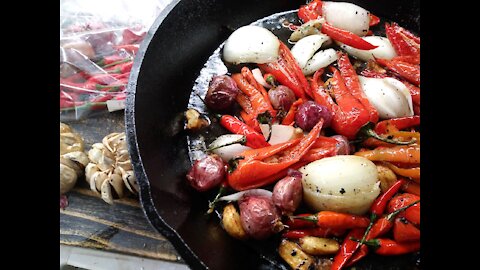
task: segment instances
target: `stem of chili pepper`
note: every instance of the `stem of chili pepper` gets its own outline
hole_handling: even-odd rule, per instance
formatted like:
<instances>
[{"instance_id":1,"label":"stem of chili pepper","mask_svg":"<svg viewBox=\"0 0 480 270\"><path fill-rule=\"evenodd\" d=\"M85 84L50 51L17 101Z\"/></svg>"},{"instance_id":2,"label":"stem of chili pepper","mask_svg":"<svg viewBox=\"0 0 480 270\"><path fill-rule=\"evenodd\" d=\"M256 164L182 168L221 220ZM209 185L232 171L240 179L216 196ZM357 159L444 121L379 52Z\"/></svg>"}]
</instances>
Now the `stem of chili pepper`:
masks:
<instances>
[{"instance_id":1,"label":"stem of chili pepper","mask_svg":"<svg viewBox=\"0 0 480 270\"><path fill-rule=\"evenodd\" d=\"M221 184L216 196L215 197L213 201L209 202L209 208L206 213L206 214L210 214L213 213L215 207L218 200L226 191L228 187L228 183L227 181L223 181Z\"/></svg>"},{"instance_id":2,"label":"stem of chili pepper","mask_svg":"<svg viewBox=\"0 0 480 270\"><path fill-rule=\"evenodd\" d=\"M376 239L369 240L363 243L374 248L375 248L375 253L386 256L391 255L400 255L418 251L420 247L420 242L418 241L399 243L393 240L384 238L378 238ZM350 240L356 242L360 240L353 238Z\"/></svg>"},{"instance_id":3,"label":"stem of chili pepper","mask_svg":"<svg viewBox=\"0 0 480 270\"><path fill-rule=\"evenodd\" d=\"M206 149L206 152L210 152L217 149L227 146L239 143L244 146L247 141L246 136L242 136L240 139L221 145L215 147L209 148Z\"/></svg>"},{"instance_id":4,"label":"stem of chili pepper","mask_svg":"<svg viewBox=\"0 0 480 270\"><path fill-rule=\"evenodd\" d=\"M270 73L265 73L264 76L264 80L273 87L277 86L276 85L276 81L274 76Z\"/></svg>"},{"instance_id":5,"label":"stem of chili pepper","mask_svg":"<svg viewBox=\"0 0 480 270\"><path fill-rule=\"evenodd\" d=\"M412 144L416 142L416 138L409 141L401 141L381 136L375 132L374 128L375 124L371 122L369 122L362 126L357 134L357 139L358 137L361 141L365 140L370 137L387 143L399 145L408 145Z\"/></svg>"}]
</instances>

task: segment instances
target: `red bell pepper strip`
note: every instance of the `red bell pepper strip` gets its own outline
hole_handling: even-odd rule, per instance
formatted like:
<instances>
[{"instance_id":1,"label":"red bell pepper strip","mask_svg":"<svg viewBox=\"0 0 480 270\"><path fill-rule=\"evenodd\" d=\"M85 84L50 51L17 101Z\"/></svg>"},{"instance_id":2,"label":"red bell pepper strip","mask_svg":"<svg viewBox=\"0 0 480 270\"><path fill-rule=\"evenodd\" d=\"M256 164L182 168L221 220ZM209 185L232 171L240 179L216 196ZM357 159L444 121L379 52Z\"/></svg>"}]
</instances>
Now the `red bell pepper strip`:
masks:
<instances>
[{"instance_id":1,"label":"red bell pepper strip","mask_svg":"<svg viewBox=\"0 0 480 270\"><path fill-rule=\"evenodd\" d=\"M290 88L295 94L297 98L301 98L306 101L306 94L312 97L310 86L305 76L302 71L297 62L291 53L290 49L282 42L280 40L279 54L279 58L275 61L263 64L257 64L265 73L269 73L273 75L277 81L286 86Z\"/></svg>"},{"instance_id":2,"label":"red bell pepper strip","mask_svg":"<svg viewBox=\"0 0 480 270\"><path fill-rule=\"evenodd\" d=\"M390 60L378 58L376 58L376 62L383 66L387 69L397 74L402 78L403 78L417 86L421 85L420 84L420 66L409 63L396 60Z\"/></svg>"},{"instance_id":3,"label":"red bell pepper strip","mask_svg":"<svg viewBox=\"0 0 480 270\"><path fill-rule=\"evenodd\" d=\"M380 18L377 16L371 13L369 13L369 20L370 18L369 25L371 27L377 25L379 22L380 24Z\"/></svg>"},{"instance_id":4,"label":"red bell pepper strip","mask_svg":"<svg viewBox=\"0 0 480 270\"><path fill-rule=\"evenodd\" d=\"M299 98L293 103L289 109L288 113L286 115L283 119L281 124L284 125L292 125L295 119L295 115L299 106L302 104L303 104L304 100L301 98Z\"/></svg>"},{"instance_id":5,"label":"red bell pepper strip","mask_svg":"<svg viewBox=\"0 0 480 270\"><path fill-rule=\"evenodd\" d=\"M396 218L394 222L393 231L393 236L394 240L400 243L401 242L405 242L416 241L420 240L420 230L415 226L407 221L406 219L402 218Z\"/></svg>"},{"instance_id":6,"label":"red bell pepper strip","mask_svg":"<svg viewBox=\"0 0 480 270\"><path fill-rule=\"evenodd\" d=\"M418 64L420 60L420 38L414 35L410 32L403 28L398 25L398 24L394 22L390 24L389 23L385 23L386 36L390 41L394 49L399 56L411 56L418 59Z\"/></svg>"},{"instance_id":7,"label":"red bell pepper strip","mask_svg":"<svg viewBox=\"0 0 480 270\"><path fill-rule=\"evenodd\" d=\"M362 228L366 228L369 224L369 219L363 216L349 214L331 211L321 211L316 214L308 216L296 216L290 217L294 219L299 219L312 222L318 226L323 228L342 229Z\"/></svg>"},{"instance_id":8,"label":"red bell pepper strip","mask_svg":"<svg viewBox=\"0 0 480 270\"><path fill-rule=\"evenodd\" d=\"M389 127L393 127L399 130L403 130L404 129L413 127L421 125L420 124L420 116L414 115L416 116L403 117L390 119L381 121L376 124L375 128L375 132L379 133L377 134L382 134L389 133Z\"/></svg>"},{"instance_id":9,"label":"red bell pepper strip","mask_svg":"<svg viewBox=\"0 0 480 270\"><path fill-rule=\"evenodd\" d=\"M323 71L322 69L318 70L313 76L312 85L314 99L318 104L326 106L333 114L331 126L337 133L345 136L350 140L355 139L357 134L363 126L370 122L375 123L378 121L378 113L368 101L360 87L358 78L346 54L339 52L339 58L337 61L341 71L331 66L333 73L332 81L329 85L334 90L335 102L326 90L318 82ZM348 82L350 88L346 87Z\"/></svg>"},{"instance_id":10,"label":"red bell pepper strip","mask_svg":"<svg viewBox=\"0 0 480 270\"><path fill-rule=\"evenodd\" d=\"M316 19L322 15L322 1L320 0L314 0L309 3L309 4L301 6L298 11L298 17L305 23L311 20L315 20Z\"/></svg>"},{"instance_id":11,"label":"red bell pepper strip","mask_svg":"<svg viewBox=\"0 0 480 270\"><path fill-rule=\"evenodd\" d=\"M359 36L349 31L338 28L333 26L326 22L322 23L321 32L327 35L332 38L332 39L343 43L354 48L362 50L371 50L376 48L379 46L374 45L363 39Z\"/></svg>"},{"instance_id":12,"label":"red bell pepper strip","mask_svg":"<svg viewBox=\"0 0 480 270\"><path fill-rule=\"evenodd\" d=\"M231 187L236 190L243 190L260 187L274 182L281 178L272 178L272 176L281 173L286 169L299 162L302 157L311 147L315 142L318 137L323 126L323 118L315 125L308 135L300 139L291 140L284 143L258 149L248 150L240 154L244 159L239 160L235 170L227 175L228 182ZM267 158L277 154L277 158L268 160Z\"/></svg>"},{"instance_id":13,"label":"red bell pepper strip","mask_svg":"<svg viewBox=\"0 0 480 270\"><path fill-rule=\"evenodd\" d=\"M265 139L263 135L244 123L238 119L230 115L222 115L220 118L220 124L228 130L233 133L243 135L245 136L247 141L245 145L254 148L260 148L265 147L270 145Z\"/></svg>"},{"instance_id":14,"label":"red bell pepper strip","mask_svg":"<svg viewBox=\"0 0 480 270\"><path fill-rule=\"evenodd\" d=\"M351 230L347 235L344 240L340 249L337 253L334 258L330 270L338 270L345 266L354 253L356 252L360 245L360 243L351 239L353 238L360 239L364 233L365 229L357 228Z\"/></svg>"}]
</instances>

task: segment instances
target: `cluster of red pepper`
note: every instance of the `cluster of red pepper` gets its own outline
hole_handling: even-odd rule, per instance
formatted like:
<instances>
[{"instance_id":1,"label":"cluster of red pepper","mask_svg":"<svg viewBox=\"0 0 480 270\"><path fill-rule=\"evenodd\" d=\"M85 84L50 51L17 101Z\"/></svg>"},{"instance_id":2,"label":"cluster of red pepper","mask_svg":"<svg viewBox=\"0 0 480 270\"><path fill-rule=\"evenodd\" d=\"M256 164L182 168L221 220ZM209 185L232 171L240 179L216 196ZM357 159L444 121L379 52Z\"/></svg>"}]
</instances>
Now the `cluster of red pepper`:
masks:
<instances>
[{"instance_id":1,"label":"cluster of red pepper","mask_svg":"<svg viewBox=\"0 0 480 270\"><path fill-rule=\"evenodd\" d=\"M139 44L143 39L145 32L139 35L128 29L123 29L121 41L117 44L111 45L111 49L107 55L103 52L93 56L89 56L89 64L95 67L94 72L79 68L73 63L60 63L69 65L69 73L60 73L60 111L63 112L85 110L102 110L106 108L106 102L111 99L122 100L126 98L125 92L133 62L133 59L139 48ZM111 43L114 39L112 35L112 40L105 40L104 43ZM103 44L96 44L98 48Z\"/></svg>"}]
</instances>

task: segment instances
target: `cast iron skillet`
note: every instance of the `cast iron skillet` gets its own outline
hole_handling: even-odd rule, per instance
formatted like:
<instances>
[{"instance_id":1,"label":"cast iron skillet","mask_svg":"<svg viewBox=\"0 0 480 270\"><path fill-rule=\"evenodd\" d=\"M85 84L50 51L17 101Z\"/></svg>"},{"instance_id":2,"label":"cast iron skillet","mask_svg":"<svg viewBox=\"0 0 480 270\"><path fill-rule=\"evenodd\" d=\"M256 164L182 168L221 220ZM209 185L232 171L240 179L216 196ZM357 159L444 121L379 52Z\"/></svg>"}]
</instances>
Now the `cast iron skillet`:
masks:
<instances>
[{"instance_id":1,"label":"cast iron skillet","mask_svg":"<svg viewBox=\"0 0 480 270\"><path fill-rule=\"evenodd\" d=\"M187 264L193 269L289 269L276 252L275 238L261 243L240 242L227 235L221 227L216 216L206 217L207 198L212 198L212 194L199 194L185 184L185 174L191 166L187 141L189 134L184 131L182 114L186 110L194 82L207 59L220 44L237 28L277 12L297 9L305 1L279 0L252 0L232 1L210 0L173 0L159 16L152 26L140 48L135 61L129 83L125 116L126 128L129 149L136 176L140 187L140 200L146 216L154 227L170 240ZM365 1L350 1L369 10L376 15L394 21L415 32L420 33L420 20L419 1L385 0ZM416 269L417 256L408 255L399 257L380 257L370 256L357 265L357 269Z\"/></svg>"}]
</instances>

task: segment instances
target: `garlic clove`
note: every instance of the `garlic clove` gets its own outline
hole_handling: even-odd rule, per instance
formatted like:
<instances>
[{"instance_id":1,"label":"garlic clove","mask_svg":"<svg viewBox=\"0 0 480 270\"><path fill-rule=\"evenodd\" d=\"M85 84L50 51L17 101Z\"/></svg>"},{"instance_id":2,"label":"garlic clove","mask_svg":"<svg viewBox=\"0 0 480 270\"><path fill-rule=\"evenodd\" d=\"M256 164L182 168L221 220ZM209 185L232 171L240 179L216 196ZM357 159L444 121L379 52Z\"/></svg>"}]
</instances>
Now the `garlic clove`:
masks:
<instances>
[{"instance_id":1,"label":"garlic clove","mask_svg":"<svg viewBox=\"0 0 480 270\"><path fill-rule=\"evenodd\" d=\"M63 133L71 133L72 131L70 127L66 124L60 122L60 134Z\"/></svg>"},{"instance_id":2,"label":"garlic clove","mask_svg":"<svg viewBox=\"0 0 480 270\"><path fill-rule=\"evenodd\" d=\"M119 198L125 197L124 196L124 184L121 175L117 174L111 174L111 175L108 180L110 184L114 189Z\"/></svg>"},{"instance_id":3,"label":"garlic clove","mask_svg":"<svg viewBox=\"0 0 480 270\"><path fill-rule=\"evenodd\" d=\"M75 162L79 165L81 165L82 169L87 165L90 161L88 157L84 152L79 151L75 151L73 152L67 153L61 156Z\"/></svg>"},{"instance_id":4,"label":"garlic clove","mask_svg":"<svg viewBox=\"0 0 480 270\"><path fill-rule=\"evenodd\" d=\"M84 145L82 137L78 134L74 133L61 133L60 136L60 155L67 154L65 153L76 151L84 151Z\"/></svg>"},{"instance_id":5,"label":"garlic clove","mask_svg":"<svg viewBox=\"0 0 480 270\"><path fill-rule=\"evenodd\" d=\"M77 174L74 169L61 163L60 164L60 195L64 194L69 191L75 186L77 179Z\"/></svg>"},{"instance_id":6,"label":"garlic clove","mask_svg":"<svg viewBox=\"0 0 480 270\"><path fill-rule=\"evenodd\" d=\"M93 191L98 192L100 192L102 184L108 179L108 175L106 172L100 171L99 172L95 172L92 176L92 177L90 181L90 187Z\"/></svg>"},{"instance_id":7,"label":"garlic clove","mask_svg":"<svg viewBox=\"0 0 480 270\"><path fill-rule=\"evenodd\" d=\"M109 181L104 181L101 186L101 198L106 202L109 204L113 204L113 198L112 193L111 186Z\"/></svg>"},{"instance_id":8,"label":"garlic clove","mask_svg":"<svg viewBox=\"0 0 480 270\"><path fill-rule=\"evenodd\" d=\"M60 164L61 164L70 168L78 175L82 175L83 173L83 168L81 168L81 165L69 159L65 158L62 156L60 156Z\"/></svg>"},{"instance_id":9,"label":"garlic clove","mask_svg":"<svg viewBox=\"0 0 480 270\"><path fill-rule=\"evenodd\" d=\"M90 183L90 180L92 176L95 172L99 172L100 170L96 164L94 163L88 163L86 167L85 168L85 173L86 181Z\"/></svg>"}]
</instances>

